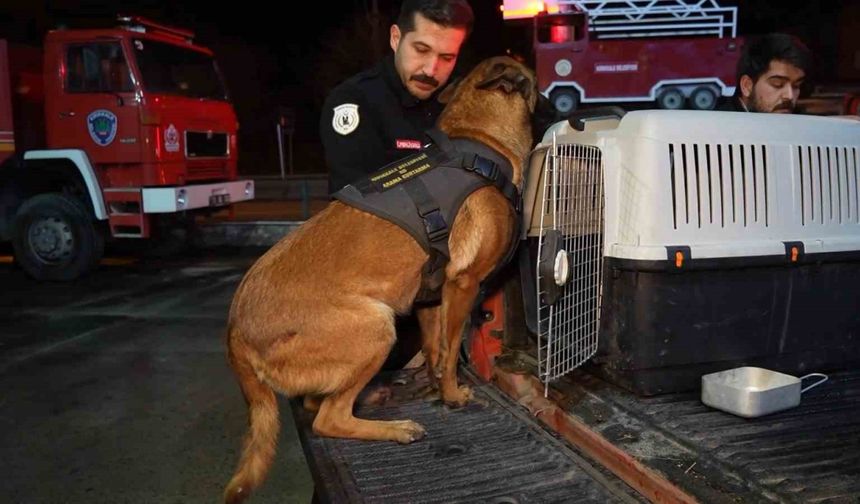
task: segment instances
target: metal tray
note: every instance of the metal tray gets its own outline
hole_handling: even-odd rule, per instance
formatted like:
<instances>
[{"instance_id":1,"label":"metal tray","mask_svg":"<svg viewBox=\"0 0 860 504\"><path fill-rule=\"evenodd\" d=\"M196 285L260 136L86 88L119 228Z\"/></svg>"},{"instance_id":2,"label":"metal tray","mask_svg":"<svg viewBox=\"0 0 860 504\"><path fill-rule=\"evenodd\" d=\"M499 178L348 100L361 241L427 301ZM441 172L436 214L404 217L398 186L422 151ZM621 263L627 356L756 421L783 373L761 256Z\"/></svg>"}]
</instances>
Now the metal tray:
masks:
<instances>
[{"instance_id":1,"label":"metal tray","mask_svg":"<svg viewBox=\"0 0 860 504\"><path fill-rule=\"evenodd\" d=\"M803 392L823 383L829 378L825 375L818 373L807 374L801 378L757 367L741 367L702 376L702 384L701 401L708 406L746 418L753 418L798 406ZM813 377L823 378L804 388L800 387L802 380Z\"/></svg>"}]
</instances>

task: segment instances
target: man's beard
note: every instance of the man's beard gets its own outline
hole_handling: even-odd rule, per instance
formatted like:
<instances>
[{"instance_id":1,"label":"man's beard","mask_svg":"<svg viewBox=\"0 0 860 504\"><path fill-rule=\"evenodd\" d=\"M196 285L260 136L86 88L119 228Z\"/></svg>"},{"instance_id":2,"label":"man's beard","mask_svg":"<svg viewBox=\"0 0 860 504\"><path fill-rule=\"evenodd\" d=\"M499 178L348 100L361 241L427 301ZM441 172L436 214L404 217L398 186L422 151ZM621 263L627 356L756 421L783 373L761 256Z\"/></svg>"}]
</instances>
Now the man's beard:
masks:
<instances>
[{"instance_id":1,"label":"man's beard","mask_svg":"<svg viewBox=\"0 0 860 504\"><path fill-rule=\"evenodd\" d=\"M750 111L755 112L780 112L784 111L790 113L794 111L794 104L789 100L781 100L773 109L765 110L763 107L755 93L751 93L750 97L749 106Z\"/></svg>"}]
</instances>

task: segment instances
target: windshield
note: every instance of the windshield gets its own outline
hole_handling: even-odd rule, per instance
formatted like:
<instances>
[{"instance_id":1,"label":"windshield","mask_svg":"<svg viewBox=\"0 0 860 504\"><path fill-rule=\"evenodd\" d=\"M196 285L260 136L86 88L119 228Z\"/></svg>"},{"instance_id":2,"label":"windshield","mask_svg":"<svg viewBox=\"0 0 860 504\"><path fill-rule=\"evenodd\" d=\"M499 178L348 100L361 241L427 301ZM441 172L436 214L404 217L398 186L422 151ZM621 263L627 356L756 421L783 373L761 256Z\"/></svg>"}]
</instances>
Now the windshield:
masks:
<instances>
[{"instance_id":1,"label":"windshield","mask_svg":"<svg viewBox=\"0 0 860 504\"><path fill-rule=\"evenodd\" d=\"M227 100L226 88L213 58L201 52L165 43L135 38L134 45L137 63L141 73L143 88L150 92L197 98Z\"/></svg>"}]
</instances>

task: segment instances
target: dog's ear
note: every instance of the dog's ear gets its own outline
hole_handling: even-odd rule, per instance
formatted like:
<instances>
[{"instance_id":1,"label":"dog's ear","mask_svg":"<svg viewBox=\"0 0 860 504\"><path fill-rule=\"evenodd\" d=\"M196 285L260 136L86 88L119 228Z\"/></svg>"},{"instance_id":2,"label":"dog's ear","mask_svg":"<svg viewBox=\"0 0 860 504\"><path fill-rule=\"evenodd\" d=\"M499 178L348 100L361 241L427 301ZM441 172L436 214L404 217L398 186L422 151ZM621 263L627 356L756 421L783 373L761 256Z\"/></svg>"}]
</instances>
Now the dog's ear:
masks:
<instances>
[{"instance_id":1,"label":"dog's ear","mask_svg":"<svg viewBox=\"0 0 860 504\"><path fill-rule=\"evenodd\" d=\"M450 101L454 94L461 81L461 78L455 78L447 85L437 97L437 100L439 103L446 104Z\"/></svg>"},{"instance_id":2,"label":"dog's ear","mask_svg":"<svg viewBox=\"0 0 860 504\"><path fill-rule=\"evenodd\" d=\"M500 62L493 65L484 79L476 84L476 89L498 89L509 94L514 92L518 92L525 98L527 102L531 102L533 90L533 81L521 71L519 67Z\"/></svg>"}]
</instances>

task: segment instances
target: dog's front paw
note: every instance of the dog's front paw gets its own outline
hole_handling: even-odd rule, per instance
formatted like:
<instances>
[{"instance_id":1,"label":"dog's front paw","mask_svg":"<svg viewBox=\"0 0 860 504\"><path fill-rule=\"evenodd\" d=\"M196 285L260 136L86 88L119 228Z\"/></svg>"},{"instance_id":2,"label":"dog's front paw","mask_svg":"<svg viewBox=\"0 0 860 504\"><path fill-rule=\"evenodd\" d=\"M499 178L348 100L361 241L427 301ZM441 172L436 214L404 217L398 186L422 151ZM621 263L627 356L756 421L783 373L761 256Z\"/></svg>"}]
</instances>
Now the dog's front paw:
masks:
<instances>
[{"instance_id":1,"label":"dog's front paw","mask_svg":"<svg viewBox=\"0 0 860 504\"><path fill-rule=\"evenodd\" d=\"M474 396L471 387L465 385L461 385L452 392L450 390L447 394L443 394L443 400L445 404L451 407L461 407L466 405Z\"/></svg>"},{"instance_id":2,"label":"dog's front paw","mask_svg":"<svg viewBox=\"0 0 860 504\"><path fill-rule=\"evenodd\" d=\"M421 439L425 436L426 432L422 425L410 420L394 421L394 437L392 439L402 444L408 444Z\"/></svg>"}]
</instances>

